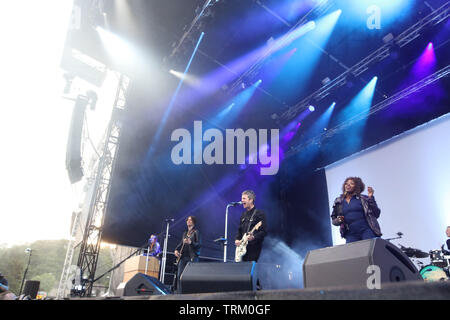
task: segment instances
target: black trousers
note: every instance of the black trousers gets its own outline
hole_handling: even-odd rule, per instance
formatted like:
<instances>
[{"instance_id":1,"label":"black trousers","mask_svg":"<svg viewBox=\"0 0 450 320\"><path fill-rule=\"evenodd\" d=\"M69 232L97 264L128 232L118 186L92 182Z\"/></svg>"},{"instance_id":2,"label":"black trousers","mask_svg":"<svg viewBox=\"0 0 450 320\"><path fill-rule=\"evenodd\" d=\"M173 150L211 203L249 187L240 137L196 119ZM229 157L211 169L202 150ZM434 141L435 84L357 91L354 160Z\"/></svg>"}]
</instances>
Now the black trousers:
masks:
<instances>
[{"instance_id":1,"label":"black trousers","mask_svg":"<svg viewBox=\"0 0 450 320\"><path fill-rule=\"evenodd\" d=\"M179 262L178 265L176 277L174 280L173 288L173 292L177 293L181 293L182 292L181 287L181 283L180 279L183 272L186 266L189 262L197 262L199 261L198 257L191 259L188 257L182 257Z\"/></svg>"},{"instance_id":2,"label":"black trousers","mask_svg":"<svg viewBox=\"0 0 450 320\"><path fill-rule=\"evenodd\" d=\"M260 245L256 245L250 246L252 245L247 245L247 251L245 255L242 258L243 261L253 261L257 262L259 258L261 252L262 246Z\"/></svg>"}]
</instances>

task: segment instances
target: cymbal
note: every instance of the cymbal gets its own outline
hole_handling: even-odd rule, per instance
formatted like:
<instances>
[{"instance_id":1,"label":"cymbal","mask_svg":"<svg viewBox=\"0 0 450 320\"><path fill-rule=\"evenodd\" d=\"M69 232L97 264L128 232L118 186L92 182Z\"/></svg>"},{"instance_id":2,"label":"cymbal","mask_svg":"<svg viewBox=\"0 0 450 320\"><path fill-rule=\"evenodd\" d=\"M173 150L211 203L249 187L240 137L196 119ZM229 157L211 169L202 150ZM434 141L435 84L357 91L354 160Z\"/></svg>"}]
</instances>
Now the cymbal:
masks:
<instances>
[{"instance_id":1,"label":"cymbal","mask_svg":"<svg viewBox=\"0 0 450 320\"><path fill-rule=\"evenodd\" d=\"M429 257L429 254L418 249L408 247L402 247L401 249L408 257L415 258L424 258Z\"/></svg>"}]
</instances>

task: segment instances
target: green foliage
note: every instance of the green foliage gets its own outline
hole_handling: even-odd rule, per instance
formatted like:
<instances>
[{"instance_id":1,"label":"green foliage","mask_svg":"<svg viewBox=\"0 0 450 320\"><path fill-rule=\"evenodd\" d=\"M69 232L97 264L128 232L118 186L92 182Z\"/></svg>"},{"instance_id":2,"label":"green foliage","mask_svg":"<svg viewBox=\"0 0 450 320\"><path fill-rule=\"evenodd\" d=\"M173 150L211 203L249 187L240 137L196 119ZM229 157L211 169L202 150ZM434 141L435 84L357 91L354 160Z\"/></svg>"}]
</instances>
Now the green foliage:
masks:
<instances>
[{"instance_id":1,"label":"green foliage","mask_svg":"<svg viewBox=\"0 0 450 320\"><path fill-rule=\"evenodd\" d=\"M32 248L32 253L26 277L26 280L35 280L40 281L40 291L50 292L58 287L69 241L67 240L39 240L30 244L18 245L9 248L4 246L0 246L0 270L8 281L9 285L11 291L18 295L26 267L27 267L29 255L25 251L26 248ZM97 267L96 278L112 268L112 260L109 248L105 248L100 251ZM109 286L109 274L94 284L97 286ZM72 265L76 265L79 254L77 250L73 256Z\"/></svg>"}]
</instances>

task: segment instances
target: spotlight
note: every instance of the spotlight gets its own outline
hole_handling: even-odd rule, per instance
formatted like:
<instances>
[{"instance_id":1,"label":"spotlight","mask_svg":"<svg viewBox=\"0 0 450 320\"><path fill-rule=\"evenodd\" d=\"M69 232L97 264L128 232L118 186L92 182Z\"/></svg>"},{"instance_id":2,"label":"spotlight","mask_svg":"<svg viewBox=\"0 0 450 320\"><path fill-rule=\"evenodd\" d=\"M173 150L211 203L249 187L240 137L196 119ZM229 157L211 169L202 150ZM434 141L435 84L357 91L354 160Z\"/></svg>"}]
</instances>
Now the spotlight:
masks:
<instances>
[{"instance_id":1,"label":"spotlight","mask_svg":"<svg viewBox=\"0 0 450 320\"><path fill-rule=\"evenodd\" d=\"M311 112L314 112L315 111L315 107L311 105L308 107Z\"/></svg>"},{"instance_id":2,"label":"spotlight","mask_svg":"<svg viewBox=\"0 0 450 320\"><path fill-rule=\"evenodd\" d=\"M331 81L332 80L328 77L324 78L322 81L322 85L325 85Z\"/></svg>"},{"instance_id":3,"label":"spotlight","mask_svg":"<svg viewBox=\"0 0 450 320\"><path fill-rule=\"evenodd\" d=\"M385 44L390 43L393 39L394 41L394 37L392 33L387 34L383 39L382 39Z\"/></svg>"}]
</instances>

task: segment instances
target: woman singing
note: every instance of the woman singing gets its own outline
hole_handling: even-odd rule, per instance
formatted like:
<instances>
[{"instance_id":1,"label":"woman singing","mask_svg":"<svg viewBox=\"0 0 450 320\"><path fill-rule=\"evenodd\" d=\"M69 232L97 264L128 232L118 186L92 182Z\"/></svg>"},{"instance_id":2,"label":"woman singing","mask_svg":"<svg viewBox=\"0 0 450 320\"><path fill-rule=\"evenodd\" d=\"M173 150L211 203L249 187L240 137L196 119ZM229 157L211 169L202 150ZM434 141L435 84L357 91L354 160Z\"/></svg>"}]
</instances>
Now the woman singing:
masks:
<instances>
[{"instance_id":1,"label":"woman singing","mask_svg":"<svg viewBox=\"0 0 450 320\"><path fill-rule=\"evenodd\" d=\"M377 205L374 196L374 189L368 186L368 196L360 194L365 190L365 185L359 177L350 177L345 180L342 189L343 193L334 202L333 209L331 217L333 225L340 226L341 237L345 238L347 243L379 237L382 235L377 219L380 215L380 210Z\"/></svg>"}]
</instances>

